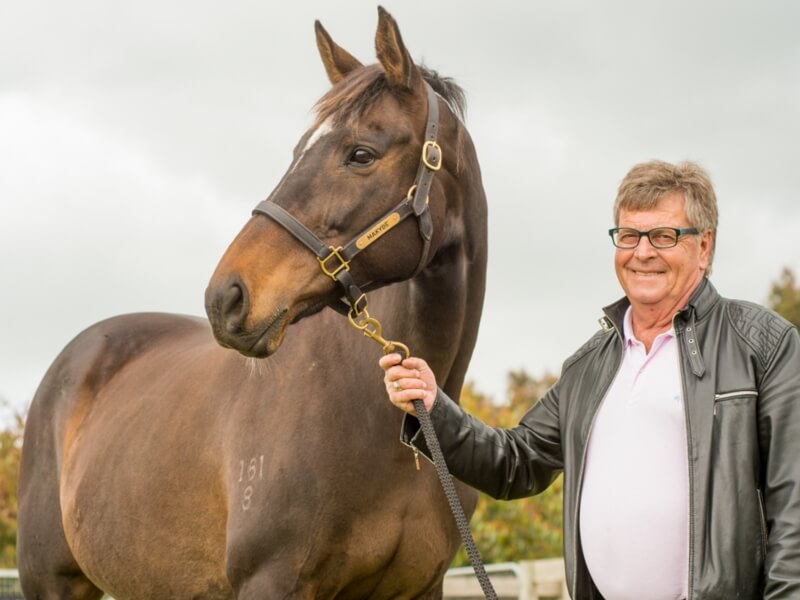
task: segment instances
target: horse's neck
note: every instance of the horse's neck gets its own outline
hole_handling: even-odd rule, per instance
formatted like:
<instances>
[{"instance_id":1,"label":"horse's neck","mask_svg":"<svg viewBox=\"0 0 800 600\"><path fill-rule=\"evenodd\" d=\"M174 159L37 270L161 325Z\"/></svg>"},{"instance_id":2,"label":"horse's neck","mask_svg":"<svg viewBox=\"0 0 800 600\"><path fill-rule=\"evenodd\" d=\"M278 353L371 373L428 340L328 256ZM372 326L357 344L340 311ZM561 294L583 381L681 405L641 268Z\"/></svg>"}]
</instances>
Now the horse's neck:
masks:
<instances>
[{"instance_id":1,"label":"horse's neck","mask_svg":"<svg viewBox=\"0 0 800 600\"><path fill-rule=\"evenodd\" d=\"M459 255L452 259L435 262L413 279L382 290L381 306L386 306L387 316L384 332L387 338L409 343L411 354L426 359L436 374L438 384L457 399L475 342L482 303L485 269L482 262L467 269L466 258Z\"/></svg>"},{"instance_id":2,"label":"horse's neck","mask_svg":"<svg viewBox=\"0 0 800 600\"><path fill-rule=\"evenodd\" d=\"M444 183L441 192L448 200L448 204L460 208L451 212L452 221L446 222L440 233L440 245L428 266L412 279L378 290L375 306L380 306L386 317L384 328L385 337L408 343L412 354L427 360L437 377L437 384L457 401L476 340L483 303L486 279L487 245L487 208L476 154L469 135L464 131L462 164L457 177L452 177Z\"/></svg>"}]
</instances>

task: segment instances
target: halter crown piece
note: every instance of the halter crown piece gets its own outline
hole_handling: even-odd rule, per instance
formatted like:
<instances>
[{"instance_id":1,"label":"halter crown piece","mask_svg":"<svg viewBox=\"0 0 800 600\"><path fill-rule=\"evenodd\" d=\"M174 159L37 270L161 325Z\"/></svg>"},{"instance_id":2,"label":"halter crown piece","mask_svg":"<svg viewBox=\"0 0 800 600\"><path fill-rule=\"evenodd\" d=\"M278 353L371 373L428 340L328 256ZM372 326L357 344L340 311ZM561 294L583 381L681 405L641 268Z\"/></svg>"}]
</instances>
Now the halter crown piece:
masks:
<instances>
[{"instance_id":1,"label":"halter crown piece","mask_svg":"<svg viewBox=\"0 0 800 600\"><path fill-rule=\"evenodd\" d=\"M442 167L442 152L437 140L439 108L436 93L426 81L428 112L424 143L415 181L402 201L343 246L334 247L326 244L295 217L270 199L260 202L253 210L253 214L262 214L274 220L316 255L323 273L339 284L343 291L343 296L330 306L348 317L352 325L383 345L385 352L391 352L397 344L408 354L408 348L398 342L388 342L380 336L380 324L366 313L367 300L365 294L352 278L349 265L354 257L391 229L411 215L417 216L423 246L418 263L412 277L424 268L430 248L433 226L428 204L428 197L434 174Z\"/></svg>"}]
</instances>

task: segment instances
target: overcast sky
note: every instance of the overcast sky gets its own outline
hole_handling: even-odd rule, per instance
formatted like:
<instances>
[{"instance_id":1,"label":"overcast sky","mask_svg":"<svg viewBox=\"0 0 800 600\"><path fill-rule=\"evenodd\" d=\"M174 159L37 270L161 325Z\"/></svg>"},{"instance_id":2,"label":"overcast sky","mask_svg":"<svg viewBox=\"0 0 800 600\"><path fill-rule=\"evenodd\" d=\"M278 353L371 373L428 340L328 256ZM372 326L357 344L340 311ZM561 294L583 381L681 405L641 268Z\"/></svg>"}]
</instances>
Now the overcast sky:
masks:
<instances>
[{"instance_id":1,"label":"overcast sky","mask_svg":"<svg viewBox=\"0 0 800 600\"><path fill-rule=\"evenodd\" d=\"M559 371L561 362L596 330L601 308L621 295L612 267L613 249L606 234L617 185L632 164L652 158L697 160L710 171L717 190L721 216L713 281L724 295L762 302L784 265L800 273L800 35L800 2L790 0L693 2L573 1L393 1L384 4L397 20L412 57L459 81L468 94L467 124L477 147L490 209L489 280L481 332L468 376L479 389L501 400L508 370L523 368L533 375ZM313 20L319 18L337 42L366 63L374 61L375 3L362 1L228 2L101 1L43 2L4 2L0 14L0 395L20 410L28 404L49 363L72 337L93 322L118 313L151 310L203 315L203 289L225 248L288 167L291 149L309 124L311 105L329 87L314 41Z\"/></svg>"}]
</instances>

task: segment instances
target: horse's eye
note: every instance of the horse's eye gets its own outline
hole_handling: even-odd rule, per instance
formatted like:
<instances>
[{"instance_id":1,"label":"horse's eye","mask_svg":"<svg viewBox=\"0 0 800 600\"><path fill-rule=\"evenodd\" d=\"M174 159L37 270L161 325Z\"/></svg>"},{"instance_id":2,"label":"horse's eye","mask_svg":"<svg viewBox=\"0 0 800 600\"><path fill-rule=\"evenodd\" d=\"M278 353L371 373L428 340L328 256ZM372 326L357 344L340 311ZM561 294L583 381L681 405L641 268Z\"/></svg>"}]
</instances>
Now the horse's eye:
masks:
<instances>
[{"instance_id":1,"label":"horse's eye","mask_svg":"<svg viewBox=\"0 0 800 600\"><path fill-rule=\"evenodd\" d=\"M351 152L348 163L360 166L366 166L372 164L375 158L374 154L369 150L362 147L358 147Z\"/></svg>"}]
</instances>

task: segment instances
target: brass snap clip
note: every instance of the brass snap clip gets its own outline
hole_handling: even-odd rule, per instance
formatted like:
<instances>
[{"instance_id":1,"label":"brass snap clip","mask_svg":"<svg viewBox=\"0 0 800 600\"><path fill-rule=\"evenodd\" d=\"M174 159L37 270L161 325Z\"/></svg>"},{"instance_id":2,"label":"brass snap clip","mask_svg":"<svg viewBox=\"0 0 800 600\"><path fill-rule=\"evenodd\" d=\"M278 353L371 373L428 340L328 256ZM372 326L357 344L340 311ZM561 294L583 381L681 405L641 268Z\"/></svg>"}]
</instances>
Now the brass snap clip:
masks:
<instances>
[{"instance_id":1,"label":"brass snap clip","mask_svg":"<svg viewBox=\"0 0 800 600\"><path fill-rule=\"evenodd\" d=\"M396 351L403 353L405 358L410 357L410 350L405 344L396 341L386 340L382 335L382 328L380 322L376 319L369 316L368 312L365 308L356 315L352 309L348 314L348 320L353 327L361 331L363 335L376 342L382 347L384 354L388 354Z\"/></svg>"}]
</instances>

